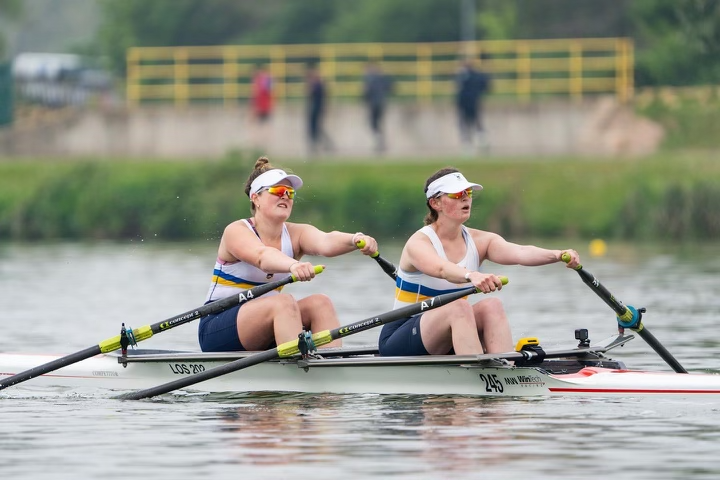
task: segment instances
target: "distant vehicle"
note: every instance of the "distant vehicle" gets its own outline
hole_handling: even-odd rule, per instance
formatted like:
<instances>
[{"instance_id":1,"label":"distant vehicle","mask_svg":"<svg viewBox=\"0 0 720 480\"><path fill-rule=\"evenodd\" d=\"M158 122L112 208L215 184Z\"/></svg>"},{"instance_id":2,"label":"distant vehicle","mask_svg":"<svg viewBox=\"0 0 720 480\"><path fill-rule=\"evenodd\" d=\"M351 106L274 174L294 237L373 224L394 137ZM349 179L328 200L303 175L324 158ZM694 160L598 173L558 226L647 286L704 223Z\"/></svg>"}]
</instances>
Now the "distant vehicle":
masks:
<instances>
[{"instance_id":1,"label":"distant vehicle","mask_svg":"<svg viewBox=\"0 0 720 480\"><path fill-rule=\"evenodd\" d=\"M79 55L71 54L43 53L21 53L16 56L12 65L12 74L17 87L16 92L19 100L51 107L60 107L70 105L78 106L87 104L91 99L99 96L104 97L112 94L113 86L113 78L109 72L92 66L89 60Z\"/></svg>"},{"instance_id":2,"label":"distant vehicle","mask_svg":"<svg viewBox=\"0 0 720 480\"><path fill-rule=\"evenodd\" d=\"M52 81L60 80L65 74L75 71L81 70L83 65L82 56L71 54L39 53L22 53L17 55L13 61L12 70L13 75L16 80L27 81L47 80Z\"/></svg>"}]
</instances>

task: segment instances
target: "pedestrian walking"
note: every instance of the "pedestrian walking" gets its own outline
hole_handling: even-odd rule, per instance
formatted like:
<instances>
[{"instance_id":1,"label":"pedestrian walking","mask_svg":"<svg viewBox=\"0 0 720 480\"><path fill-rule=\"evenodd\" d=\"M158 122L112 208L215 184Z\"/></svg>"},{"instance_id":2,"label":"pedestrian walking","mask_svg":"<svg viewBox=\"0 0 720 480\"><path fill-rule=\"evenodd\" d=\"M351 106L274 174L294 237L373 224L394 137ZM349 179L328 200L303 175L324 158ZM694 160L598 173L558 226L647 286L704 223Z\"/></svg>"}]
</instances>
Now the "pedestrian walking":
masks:
<instances>
[{"instance_id":1,"label":"pedestrian walking","mask_svg":"<svg viewBox=\"0 0 720 480\"><path fill-rule=\"evenodd\" d=\"M370 126L374 137L374 148L376 153L382 153L386 148L385 136L383 126L383 119L387 100L392 91L392 79L382 72L379 66L376 62L371 62L367 64L364 80L364 88L363 97L368 109Z\"/></svg>"},{"instance_id":2,"label":"pedestrian walking","mask_svg":"<svg viewBox=\"0 0 720 480\"><path fill-rule=\"evenodd\" d=\"M490 78L488 74L475 68L471 60L467 58L462 64L456 79L457 88L456 99L456 105L458 110L461 141L466 151L472 152L479 148L484 151L489 151L489 145L483 120L483 96L490 90Z\"/></svg>"}]
</instances>

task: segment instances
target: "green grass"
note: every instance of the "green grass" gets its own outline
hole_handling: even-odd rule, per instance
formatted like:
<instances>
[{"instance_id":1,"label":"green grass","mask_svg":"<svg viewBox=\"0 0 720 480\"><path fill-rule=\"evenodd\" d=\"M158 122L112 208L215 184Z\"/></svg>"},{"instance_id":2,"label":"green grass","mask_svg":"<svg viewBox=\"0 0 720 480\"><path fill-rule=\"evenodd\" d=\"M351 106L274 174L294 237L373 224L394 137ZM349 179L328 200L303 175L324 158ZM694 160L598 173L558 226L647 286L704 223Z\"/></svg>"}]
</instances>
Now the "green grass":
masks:
<instances>
[{"instance_id":1,"label":"green grass","mask_svg":"<svg viewBox=\"0 0 720 480\"><path fill-rule=\"evenodd\" d=\"M710 152L668 152L641 159L576 158L424 159L420 161L329 158L310 162L278 164L301 175L307 184L297 195L293 221L310 222L325 230L364 231L383 239L400 240L421 226L426 210L423 188L426 178L439 168L450 165L459 168L470 179L484 185L484 189L475 199L471 226L495 231L510 237L559 237L637 239L708 240L720 238L720 164ZM89 239L156 238L168 240L218 238L227 222L250 214L243 186L256 157L236 153L224 159L174 162L149 160L78 161L34 160L0 162L0 239Z\"/></svg>"}]
</instances>

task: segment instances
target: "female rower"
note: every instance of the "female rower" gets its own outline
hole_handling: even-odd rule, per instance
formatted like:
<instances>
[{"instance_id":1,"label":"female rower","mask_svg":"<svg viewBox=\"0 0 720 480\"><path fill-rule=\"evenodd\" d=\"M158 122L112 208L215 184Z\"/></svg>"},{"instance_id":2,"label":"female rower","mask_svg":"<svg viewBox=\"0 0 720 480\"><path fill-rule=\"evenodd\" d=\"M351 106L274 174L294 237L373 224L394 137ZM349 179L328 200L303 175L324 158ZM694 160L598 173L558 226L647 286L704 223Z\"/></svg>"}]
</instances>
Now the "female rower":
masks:
<instances>
[{"instance_id":1,"label":"female rower","mask_svg":"<svg viewBox=\"0 0 720 480\"><path fill-rule=\"evenodd\" d=\"M292 212L295 193L304 183L298 176L271 166L267 157L260 157L245 184L245 192L250 199L252 217L231 222L225 229L220 242L207 302L220 299L261 284L282 279L291 274L301 281L311 280L315 275L313 264L300 260L304 254L332 257L354 251L359 240L366 241L361 253L368 255L378 251L375 239L362 233L324 232L311 225L287 222ZM296 339L303 329L316 332L337 328L339 323L333 304L326 295L316 294L297 300L289 294L274 291L244 304L219 313L201 318L198 333L201 350L206 351L266 350L276 345ZM326 346L339 347L342 341L336 340Z\"/></svg>"},{"instance_id":2,"label":"female rower","mask_svg":"<svg viewBox=\"0 0 720 480\"><path fill-rule=\"evenodd\" d=\"M408 239L401 254L397 276L395 299L395 309L439 294L466 288L472 284L482 292L489 293L502 288L501 278L491 273L479 272L482 262L486 259L498 264L536 266L559 262L564 251L572 257L567 266L572 269L581 262L575 250L549 250L530 245L519 245L507 241L498 234L466 227L464 223L470 218L474 192L483 189L481 185L469 182L457 169L448 167L438 171L428 178L425 184L428 212L424 221L425 225ZM474 354L507 352L513 349L510 327L501 302L498 298L486 298L473 304L463 299L409 318L384 325L379 338L380 354L389 356L443 354Z\"/></svg>"}]
</instances>

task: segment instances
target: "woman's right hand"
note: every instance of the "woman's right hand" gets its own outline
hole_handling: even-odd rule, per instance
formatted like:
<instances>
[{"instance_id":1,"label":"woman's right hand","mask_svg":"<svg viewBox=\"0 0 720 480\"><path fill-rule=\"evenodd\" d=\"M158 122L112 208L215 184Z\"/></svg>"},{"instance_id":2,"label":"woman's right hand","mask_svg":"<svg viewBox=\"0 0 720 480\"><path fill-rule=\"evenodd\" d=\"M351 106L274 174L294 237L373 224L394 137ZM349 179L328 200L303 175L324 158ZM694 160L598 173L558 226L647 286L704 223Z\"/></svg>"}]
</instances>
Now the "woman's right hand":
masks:
<instances>
[{"instance_id":1,"label":"woman's right hand","mask_svg":"<svg viewBox=\"0 0 720 480\"><path fill-rule=\"evenodd\" d=\"M502 280L497 276L493 274L486 274L474 271L468 275L468 280L483 293L488 293L502 289Z\"/></svg>"},{"instance_id":2,"label":"woman's right hand","mask_svg":"<svg viewBox=\"0 0 720 480\"><path fill-rule=\"evenodd\" d=\"M300 261L296 261L290 268L290 273L299 281L308 281L313 279L316 275L315 270L315 265L309 262Z\"/></svg>"},{"instance_id":3,"label":"woman's right hand","mask_svg":"<svg viewBox=\"0 0 720 480\"><path fill-rule=\"evenodd\" d=\"M378 244L376 240L372 237L359 232L353 236L352 243L365 255L374 255L378 250Z\"/></svg>"}]
</instances>

